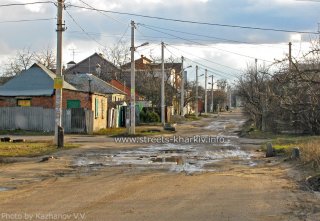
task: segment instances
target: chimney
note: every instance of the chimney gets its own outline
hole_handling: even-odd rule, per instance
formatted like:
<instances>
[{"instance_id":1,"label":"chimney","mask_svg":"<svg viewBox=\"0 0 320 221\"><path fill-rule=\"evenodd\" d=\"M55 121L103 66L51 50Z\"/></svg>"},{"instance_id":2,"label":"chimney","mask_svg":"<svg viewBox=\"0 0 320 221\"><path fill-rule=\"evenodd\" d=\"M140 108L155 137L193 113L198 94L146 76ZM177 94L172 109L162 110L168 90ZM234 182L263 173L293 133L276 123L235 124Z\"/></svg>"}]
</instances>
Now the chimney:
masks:
<instances>
[{"instance_id":1,"label":"chimney","mask_svg":"<svg viewBox=\"0 0 320 221\"><path fill-rule=\"evenodd\" d=\"M67 63L67 69L68 69L76 65L77 64L73 61L71 61Z\"/></svg>"}]
</instances>

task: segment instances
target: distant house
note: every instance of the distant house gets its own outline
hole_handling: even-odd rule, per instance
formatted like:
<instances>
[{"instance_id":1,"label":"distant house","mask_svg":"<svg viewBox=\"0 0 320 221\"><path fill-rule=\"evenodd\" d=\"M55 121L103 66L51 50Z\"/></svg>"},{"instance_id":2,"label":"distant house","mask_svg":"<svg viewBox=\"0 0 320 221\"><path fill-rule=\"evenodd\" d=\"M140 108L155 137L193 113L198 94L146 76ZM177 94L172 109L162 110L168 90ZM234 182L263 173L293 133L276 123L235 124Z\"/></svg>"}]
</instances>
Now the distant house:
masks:
<instances>
[{"instance_id":1,"label":"distant house","mask_svg":"<svg viewBox=\"0 0 320 221\"><path fill-rule=\"evenodd\" d=\"M73 60L67 64L67 69L63 71L64 75L66 75L82 73L87 73L92 74L105 81L109 81L112 79L116 79L120 73L120 69L117 67L112 63L106 59L104 57L102 54L94 53L94 54L77 63L76 64Z\"/></svg>"},{"instance_id":2,"label":"distant house","mask_svg":"<svg viewBox=\"0 0 320 221\"><path fill-rule=\"evenodd\" d=\"M42 65L36 63L27 70L12 79L2 86L0 88L0 107L40 107L48 109L55 109L55 89L53 89L55 74ZM62 109L77 109L81 108L85 110L89 110L93 112L92 126L94 131L102 128L106 128L106 116L108 105L108 99L119 98L119 99L124 98L124 93L103 81L91 75L73 75L66 78L63 85L62 100Z\"/></svg>"},{"instance_id":3,"label":"distant house","mask_svg":"<svg viewBox=\"0 0 320 221\"><path fill-rule=\"evenodd\" d=\"M85 91L92 93L92 92L102 94L108 97L108 101L109 103L119 101L124 101L126 96L126 93L122 90L108 83L97 77L92 74L84 73L78 73L80 74L65 75L65 81L69 83L78 89L78 90Z\"/></svg>"},{"instance_id":4,"label":"distant house","mask_svg":"<svg viewBox=\"0 0 320 221\"><path fill-rule=\"evenodd\" d=\"M122 83L118 80L112 79L110 82L110 84L120 90L124 91L126 94L126 101L130 101L131 93L131 88L126 85L124 81L124 83ZM142 95L141 97L137 91L136 90L135 97L136 101L142 100L144 99Z\"/></svg>"},{"instance_id":5,"label":"distant house","mask_svg":"<svg viewBox=\"0 0 320 221\"><path fill-rule=\"evenodd\" d=\"M139 59L135 60L136 78L136 90L142 95L148 95L144 94L146 86L150 81L159 82L151 89L159 88L159 92L155 92L158 94L153 94L149 97L153 97L153 106L157 105L160 106L160 99L156 99L160 96L160 85L162 74L161 63L156 63L142 55ZM164 64L165 73L166 91L166 98L165 102L168 107L172 107L172 113L180 113L179 96L178 98L181 86L181 70L182 64L180 63L168 62ZM127 82L130 88L131 68L131 63L128 63L121 66L122 75L121 73L121 80ZM148 99L148 96L145 97Z\"/></svg>"},{"instance_id":6,"label":"distant house","mask_svg":"<svg viewBox=\"0 0 320 221\"><path fill-rule=\"evenodd\" d=\"M160 78L162 72L161 67L161 63L156 63L151 60L143 55L139 58L139 59L135 60L135 69L138 75L142 72L153 72L157 75L156 76ZM181 83L181 70L182 64L180 63L171 62L167 62L164 64L165 72L166 74L170 85L177 89L180 89ZM128 83L129 87L130 85L130 75L131 63L127 63L120 67L123 73L123 79L129 82Z\"/></svg>"}]
</instances>

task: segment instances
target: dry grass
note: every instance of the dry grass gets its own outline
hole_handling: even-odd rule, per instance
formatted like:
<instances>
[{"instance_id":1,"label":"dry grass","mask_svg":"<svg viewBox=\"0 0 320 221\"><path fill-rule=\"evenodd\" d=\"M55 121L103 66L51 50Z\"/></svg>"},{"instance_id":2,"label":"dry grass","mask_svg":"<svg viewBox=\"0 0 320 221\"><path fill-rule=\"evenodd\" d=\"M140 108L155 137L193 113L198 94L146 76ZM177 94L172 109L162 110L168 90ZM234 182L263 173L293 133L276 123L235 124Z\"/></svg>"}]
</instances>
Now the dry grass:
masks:
<instances>
[{"instance_id":1,"label":"dry grass","mask_svg":"<svg viewBox=\"0 0 320 221\"><path fill-rule=\"evenodd\" d=\"M312 167L320 169L320 136L303 136L299 137L295 136L290 136L284 137L280 136L272 140L273 147L279 152L283 152L289 155L291 155L292 149L294 147L298 147L300 148L301 156L300 155L301 161L305 164L312 165Z\"/></svg>"},{"instance_id":2,"label":"dry grass","mask_svg":"<svg viewBox=\"0 0 320 221\"><path fill-rule=\"evenodd\" d=\"M309 164L309 163L315 168L320 168L320 140L318 139L316 140L312 140L305 143L302 143L298 145L300 147L301 153L301 159L303 163Z\"/></svg>"}]
</instances>

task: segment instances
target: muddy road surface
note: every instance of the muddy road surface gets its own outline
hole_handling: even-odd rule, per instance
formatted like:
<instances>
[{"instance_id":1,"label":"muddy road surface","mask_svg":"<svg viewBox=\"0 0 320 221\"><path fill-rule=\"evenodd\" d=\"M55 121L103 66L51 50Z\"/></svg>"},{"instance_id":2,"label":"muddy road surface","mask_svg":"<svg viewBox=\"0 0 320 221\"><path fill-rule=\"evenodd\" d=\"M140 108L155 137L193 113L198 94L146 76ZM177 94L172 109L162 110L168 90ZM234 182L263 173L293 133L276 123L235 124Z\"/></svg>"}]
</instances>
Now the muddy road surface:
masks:
<instances>
[{"instance_id":1,"label":"muddy road surface","mask_svg":"<svg viewBox=\"0 0 320 221\"><path fill-rule=\"evenodd\" d=\"M24 162L2 165L0 175L0 220L103 220L118 221L165 220L254 221L309 220L315 221L320 220L320 209L319 196L315 193L304 190L298 182L300 174L289 164L285 164L281 158L264 159L264 153L259 151L261 144L267 140L254 140L237 137L237 132L245 120L240 112L223 114L216 118L205 118L196 122L190 122L177 125L177 133L154 137L118 139L100 136L66 136L68 141L81 144L81 148L55 153L56 159L49 159L43 162L39 159L31 159Z\"/></svg>"}]
</instances>

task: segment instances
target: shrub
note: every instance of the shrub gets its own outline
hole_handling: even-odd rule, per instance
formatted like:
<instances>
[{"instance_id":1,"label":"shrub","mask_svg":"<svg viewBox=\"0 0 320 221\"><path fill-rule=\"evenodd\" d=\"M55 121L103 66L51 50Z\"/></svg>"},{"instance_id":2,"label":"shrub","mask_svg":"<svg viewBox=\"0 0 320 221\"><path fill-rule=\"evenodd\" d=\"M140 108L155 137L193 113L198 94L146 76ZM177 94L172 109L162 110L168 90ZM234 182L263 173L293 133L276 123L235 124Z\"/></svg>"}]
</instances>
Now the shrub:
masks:
<instances>
[{"instance_id":1,"label":"shrub","mask_svg":"<svg viewBox=\"0 0 320 221\"><path fill-rule=\"evenodd\" d=\"M158 114L157 113L152 111L148 111L146 112L142 111L141 113L140 111L140 118L141 122L150 123L156 122L160 122L160 118Z\"/></svg>"}]
</instances>

